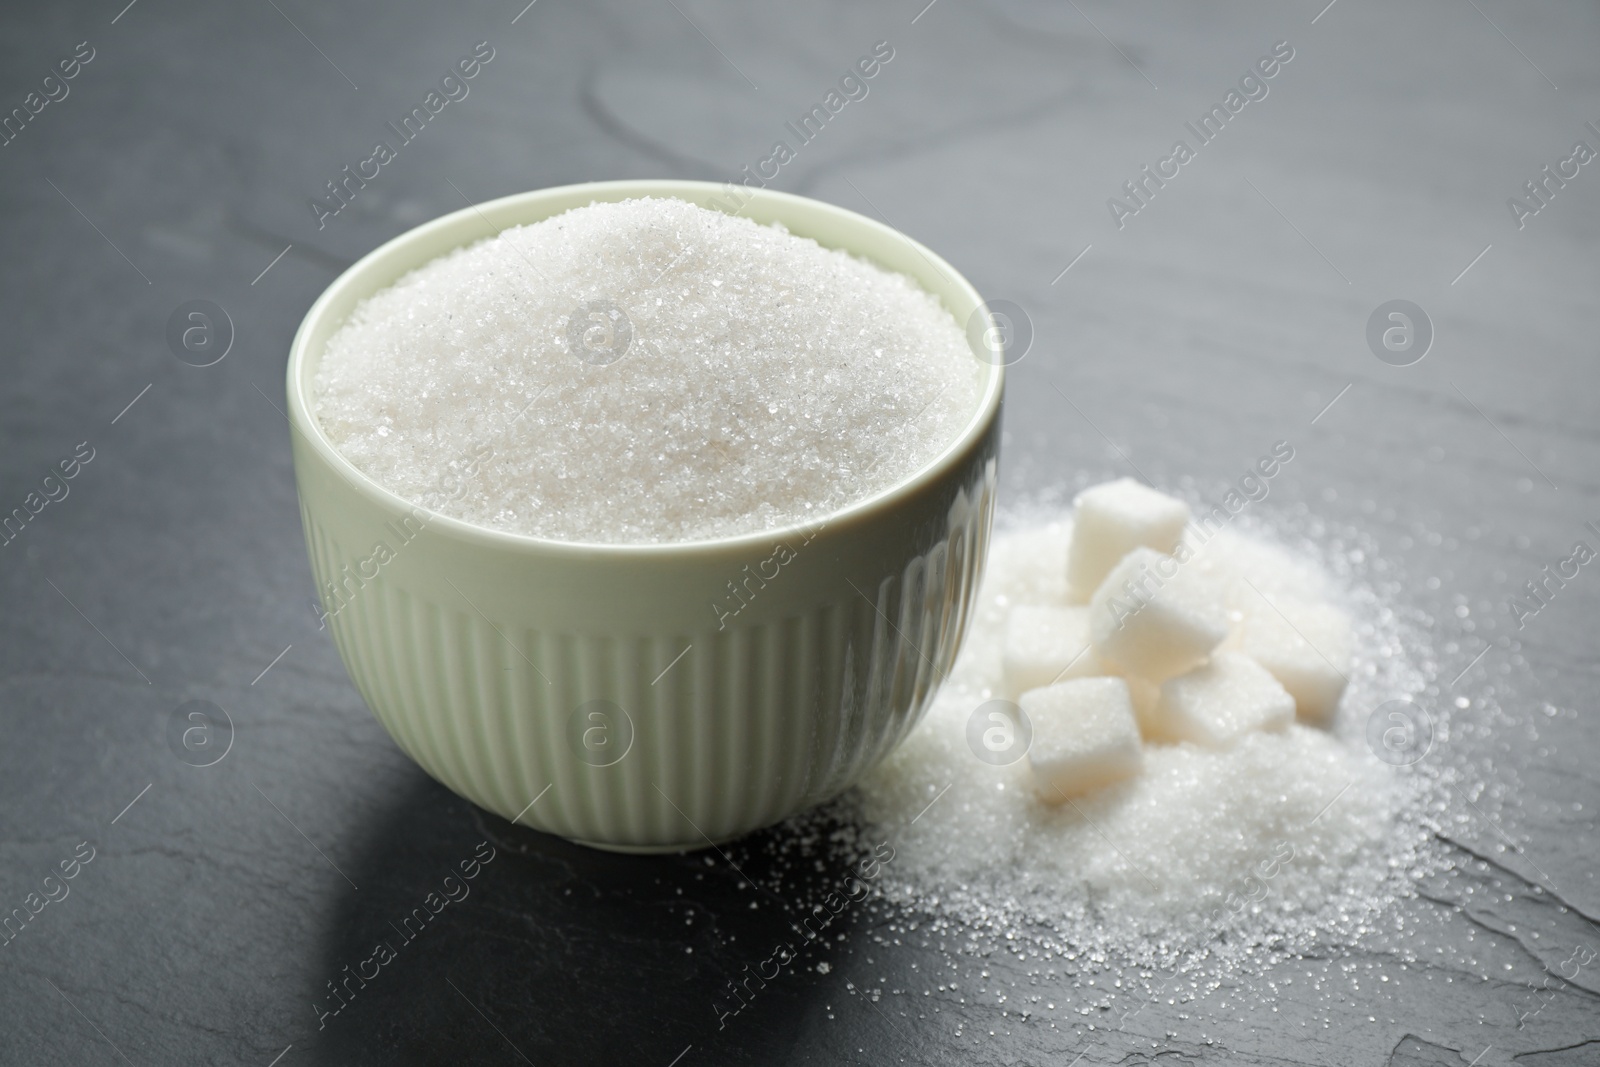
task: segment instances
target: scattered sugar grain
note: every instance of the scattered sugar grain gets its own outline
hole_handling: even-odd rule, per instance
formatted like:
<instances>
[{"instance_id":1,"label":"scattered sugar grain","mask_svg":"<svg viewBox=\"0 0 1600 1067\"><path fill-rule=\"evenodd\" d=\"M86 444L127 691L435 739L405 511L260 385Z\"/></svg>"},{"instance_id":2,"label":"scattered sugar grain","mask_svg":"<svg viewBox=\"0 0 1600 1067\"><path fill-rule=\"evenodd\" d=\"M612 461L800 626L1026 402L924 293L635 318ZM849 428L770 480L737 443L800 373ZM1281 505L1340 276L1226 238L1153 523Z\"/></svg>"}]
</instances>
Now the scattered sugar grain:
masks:
<instances>
[{"instance_id":1,"label":"scattered sugar grain","mask_svg":"<svg viewBox=\"0 0 1600 1067\"><path fill-rule=\"evenodd\" d=\"M362 302L328 342L314 385L316 413L335 447L359 469L400 496L431 510L484 526L547 538L591 542L656 542L724 537L812 521L893 486L926 465L955 440L975 411L983 374L961 327L937 299L906 277L775 227L670 199L645 198L583 207L440 256ZM613 363L585 361L568 344L575 321L591 358L621 352ZM599 301L621 310L621 319L595 309Z\"/></svg>"}]
</instances>

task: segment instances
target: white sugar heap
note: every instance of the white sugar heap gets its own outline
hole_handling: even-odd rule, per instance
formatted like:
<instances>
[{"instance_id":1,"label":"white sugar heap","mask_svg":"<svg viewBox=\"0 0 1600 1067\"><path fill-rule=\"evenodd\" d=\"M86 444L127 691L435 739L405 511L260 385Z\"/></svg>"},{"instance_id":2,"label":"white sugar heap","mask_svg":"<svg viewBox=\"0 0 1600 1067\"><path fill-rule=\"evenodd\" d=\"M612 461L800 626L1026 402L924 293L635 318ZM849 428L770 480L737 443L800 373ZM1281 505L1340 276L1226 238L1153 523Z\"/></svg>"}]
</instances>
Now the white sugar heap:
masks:
<instances>
[{"instance_id":1,"label":"white sugar heap","mask_svg":"<svg viewBox=\"0 0 1600 1067\"><path fill-rule=\"evenodd\" d=\"M844 816L848 836L870 846L887 840L895 853L877 884L889 900L998 943L1028 958L1121 959L1159 968L1240 958L1264 945L1280 950L1326 937L1357 939L1384 906L1430 868L1424 782L1374 757L1363 740L1367 712L1380 701L1420 689L1424 680L1401 654L1392 616L1360 590L1337 589L1322 568L1289 555L1276 545L1224 529L1196 556L1196 565L1247 578L1268 596L1306 595L1338 600L1354 610L1356 646L1343 713L1325 729L1301 724L1248 733L1232 745L1146 744L1139 773L1066 803L1041 803L1025 759L1001 767L976 757L968 729L973 712L1006 692L1003 665L1007 617L1015 606L1068 603L1072 596L1064 566L1073 524L1059 518L996 537L976 616L959 660L924 721L888 760L833 809L795 821L799 829Z\"/></svg>"},{"instance_id":2,"label":"white sugar heap","mask_svg":"<svg viewBox=\"0 0 1600 1067\"><path fill-rule=\"evenodd\" d=\"M397 494L432 510L484 526L554 539L591 542L656 542L724 537L814 520L909 478L955 440L976 409L983 367L972 355L962 328L936 298L901 275L786 232L675 200L644 198L589 206L479 242L434 260L363 302L328 343L315 382L315 409L332 442L355 466Z\"/></svg>"}]
</instances>

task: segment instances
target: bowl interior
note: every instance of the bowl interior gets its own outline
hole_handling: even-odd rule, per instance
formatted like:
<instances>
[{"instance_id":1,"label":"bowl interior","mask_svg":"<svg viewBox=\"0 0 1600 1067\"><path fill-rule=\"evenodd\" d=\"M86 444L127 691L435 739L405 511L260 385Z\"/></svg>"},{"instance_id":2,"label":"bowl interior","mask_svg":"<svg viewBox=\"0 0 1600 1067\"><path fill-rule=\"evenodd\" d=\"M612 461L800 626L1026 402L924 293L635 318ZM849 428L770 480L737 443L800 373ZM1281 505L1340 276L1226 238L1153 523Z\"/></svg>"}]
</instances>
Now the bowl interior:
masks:
<instances>
[{"instance_id":1,"label":"bowl interior","mask_svg":"<svg viewBox=\"0 0 1600 1067\"><path fill-rule=\"evenodd\" d=\"M432 259L515 226L532 223L593 202L612 202L646 196L673 197L714 210L740 214L762 224L777 223L828 248L841 249L911 277L939 299L963 327L982 306L982 297L955 269L926 247L887 225L839 207L792 194L709 182L649 180L587 183L514 195L463 209L421 225L385 243L346 270L314 303L294 338L289 359L287 390L291 424L325 462L386 507L403 512L415 503L394 494L357 469L328 441L314 412L311 387L328 338L346 321L359 302ZM983 369L983 386L973 413L961 433L921 469L899 483L825 517L832 523L873 507L942 473L987 426L1002 400L1004 370L973 350ZM764 542L795 530L786 528L678 545L558 542L476 525L438 514L429 521L471 539L598 551L659 551L693 547L725 547L745 541Z\"/></svg>"}]
</instances>

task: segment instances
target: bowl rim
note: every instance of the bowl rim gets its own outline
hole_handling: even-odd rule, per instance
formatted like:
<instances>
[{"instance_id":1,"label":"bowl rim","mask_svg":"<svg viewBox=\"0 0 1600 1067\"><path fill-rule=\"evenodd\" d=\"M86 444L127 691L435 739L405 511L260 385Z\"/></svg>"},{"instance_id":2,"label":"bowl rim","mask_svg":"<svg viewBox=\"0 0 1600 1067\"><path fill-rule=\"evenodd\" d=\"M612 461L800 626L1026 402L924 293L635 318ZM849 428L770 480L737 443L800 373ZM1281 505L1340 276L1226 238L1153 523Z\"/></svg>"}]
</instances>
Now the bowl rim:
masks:
<instances>
[{"instance_id":1,"label":"bowl rim","mask_svg":"<svg viewBox=\"0 0 1600 1067\"><path fill-rule=\"evenodd\" d=\"M481 547L583 556L647 557L692 555L767 547L771 543L873 518L946 477L987 432L1000 411L1004 389L1004 366L981 358L974 347L974 359L986 368L981 395L967 424L940 452L901 481L812 520L723 537L661 542L598 542L563 540L486 527L459 519L398 495L358 468L332 445L310 405L311 336L337 305L378 262L404 257L410 246L427 242L446 231L463 230L456 249L487 238L477 230L490 221L484 211L502 212L594 191L593 202L611 202L655 195L691 201L728 192L731 183L673 179L636 179L577 183L528 191L473 204L413 227L379 245L345 268L314 301L296 330L285 369L289 424L324 465L368 500L387 511L426 513L429 526ZM893 227L831 203L789 193L744 185L732 187L749 203L760 200L781 209L798 205L833 216L845 225L904 246L920 256L979 309L987 304L971 283L935 252ZM406 265L397 279L445 252ZM896 270L849 246L845 250L889 270ZM900 271L931 292L927 279L909 271ZM554 215L546 214L508 225L527 225Z\"/></svg>"}]
</instances>

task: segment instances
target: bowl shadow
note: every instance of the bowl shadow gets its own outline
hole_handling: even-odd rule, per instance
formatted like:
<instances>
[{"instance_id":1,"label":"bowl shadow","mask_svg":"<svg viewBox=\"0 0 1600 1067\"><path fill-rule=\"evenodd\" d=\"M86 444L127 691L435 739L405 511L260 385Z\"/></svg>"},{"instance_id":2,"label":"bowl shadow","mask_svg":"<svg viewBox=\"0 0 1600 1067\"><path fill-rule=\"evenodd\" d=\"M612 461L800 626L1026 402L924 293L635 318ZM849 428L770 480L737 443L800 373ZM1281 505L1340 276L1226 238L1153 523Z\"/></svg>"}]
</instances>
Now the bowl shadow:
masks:
<instances>
[{"instance_id":1,"label":"bowl shadow","mask_svg":"<svg viewBox=\"0 0 1600 1067\"><path fill-rule=\"evenodd\" d=\"M694 852L638 856L601 852L518 826L464 801L419 772L354 849L357 861L345 870L360 890L344 895L325 920L296 1059L318 1064L639 1063L665 1067L691 1047L716 1062L783 1062L796 1055L800 1016L814 1016L823 997L838 995L837 984L821 982L817 963L828 948L805 944L799 922L821 898L848 882L852 856L830 842L826 826L796 853L793 829L768 829L731 845ZM865 919L860 907L834 917L821 939L839 941ZM773 948L786 943L802 950L786 962ZM742 982L742 1004L729 983Z\"/></svg>"}]
</instances>

